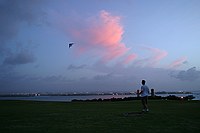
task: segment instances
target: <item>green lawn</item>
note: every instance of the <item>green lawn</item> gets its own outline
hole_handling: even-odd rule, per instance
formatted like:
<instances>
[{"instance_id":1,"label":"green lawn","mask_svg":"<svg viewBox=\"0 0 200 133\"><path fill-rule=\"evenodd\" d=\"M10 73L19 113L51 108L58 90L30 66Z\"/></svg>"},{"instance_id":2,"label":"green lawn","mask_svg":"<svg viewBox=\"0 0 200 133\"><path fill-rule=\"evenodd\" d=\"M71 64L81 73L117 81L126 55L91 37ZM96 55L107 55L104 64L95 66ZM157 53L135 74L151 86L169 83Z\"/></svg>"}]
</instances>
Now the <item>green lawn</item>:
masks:
<instances>
[{"instance_id":1,"label":"green lawn","mask_svg":"<svg viewBox=\"0 0 200 133\"><path fill-rule=\"evenodd\" d=\"M23 101L0 101L0 133L45 133L82 133L80 132L89 133L140 133L138 132L153 133L200 133L200 101L162 101L150 100L149 102L150 112L140 115L136 115L124 116L123 113L128 112L136 112L141 111L141 102L137 100L133 101L113 102L74 102L70 103L56 102L45 102Z\"/></svg>"}]
</instances>

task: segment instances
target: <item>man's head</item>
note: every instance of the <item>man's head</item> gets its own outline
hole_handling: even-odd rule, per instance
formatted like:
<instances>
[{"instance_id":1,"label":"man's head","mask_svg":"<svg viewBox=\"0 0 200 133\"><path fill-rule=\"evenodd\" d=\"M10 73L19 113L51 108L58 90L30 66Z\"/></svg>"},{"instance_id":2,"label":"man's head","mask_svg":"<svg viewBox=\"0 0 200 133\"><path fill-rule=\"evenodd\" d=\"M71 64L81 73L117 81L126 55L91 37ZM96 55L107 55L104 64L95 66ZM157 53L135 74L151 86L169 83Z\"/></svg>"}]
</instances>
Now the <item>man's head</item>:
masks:
<instances>
[{"instance_id":1,"label":"man's head","mask_svg":"<svg viewBox=\"0 0 200 133\"><path fill-rule=\"evenodd\" d=\"M142 81L142 85L145 85L145 82L147 81L143 80Z\"/></svg>"}]
</instances>

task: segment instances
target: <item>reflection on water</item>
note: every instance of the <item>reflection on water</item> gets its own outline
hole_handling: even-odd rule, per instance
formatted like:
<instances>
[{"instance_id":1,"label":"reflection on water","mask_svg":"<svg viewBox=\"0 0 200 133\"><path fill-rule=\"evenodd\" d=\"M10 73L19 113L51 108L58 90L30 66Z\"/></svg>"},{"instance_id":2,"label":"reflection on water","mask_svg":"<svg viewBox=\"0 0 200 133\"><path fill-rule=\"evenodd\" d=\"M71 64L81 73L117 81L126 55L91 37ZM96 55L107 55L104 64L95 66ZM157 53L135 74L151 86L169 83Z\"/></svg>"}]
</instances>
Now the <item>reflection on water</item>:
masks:
<instances>
[{"instance_id":1,"label":"reflection on water","mask_svg":"<svg viewBox=\"0 0 200 133\"><path fill-rule=\"evenodd\" d=\"M25 100L42 101L54 101L69 102L73 100L73 99L80 100L85 100L100 99L98 98L104 99L119 98L132 97L136 97L136 95L91 95L87 96L41 96L25 97L0 97L0 100ZM200 100L200 94L198 93L193 93L195 94L191 94L195 97L193 100ZM175 95L179 97L184 97L189 95L187 94L169 94L171 95ZM170 95L168 94L157 94L157 96L160 96L165 97Z\"/></svg>"}]
</instances>

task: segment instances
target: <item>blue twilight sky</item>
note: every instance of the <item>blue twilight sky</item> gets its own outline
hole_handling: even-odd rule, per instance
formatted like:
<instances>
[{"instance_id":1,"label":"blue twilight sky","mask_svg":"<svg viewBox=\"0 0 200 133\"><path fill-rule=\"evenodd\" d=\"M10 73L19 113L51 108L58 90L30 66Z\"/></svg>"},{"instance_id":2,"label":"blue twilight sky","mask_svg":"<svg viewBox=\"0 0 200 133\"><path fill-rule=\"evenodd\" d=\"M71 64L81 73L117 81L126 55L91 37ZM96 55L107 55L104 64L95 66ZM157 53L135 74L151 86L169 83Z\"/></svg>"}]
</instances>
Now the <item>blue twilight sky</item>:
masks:
<instances>
[{"instance_id":1,"label":"blue twilight sky","mask_svg":"<svg viewBox=\"0 0 200 133\"><path fill-rule=\"evenodd\" d=\"M200 0L0 0L0 93L23 92L81 92L122 91L135 91L140 88L140 82L143 78L147 80L147 85L157 91L187 91L200 90L200 62L198 58L200 57ZM67 45L74 41L74 45L69 49Z\"/></svg>"}]
</instances>

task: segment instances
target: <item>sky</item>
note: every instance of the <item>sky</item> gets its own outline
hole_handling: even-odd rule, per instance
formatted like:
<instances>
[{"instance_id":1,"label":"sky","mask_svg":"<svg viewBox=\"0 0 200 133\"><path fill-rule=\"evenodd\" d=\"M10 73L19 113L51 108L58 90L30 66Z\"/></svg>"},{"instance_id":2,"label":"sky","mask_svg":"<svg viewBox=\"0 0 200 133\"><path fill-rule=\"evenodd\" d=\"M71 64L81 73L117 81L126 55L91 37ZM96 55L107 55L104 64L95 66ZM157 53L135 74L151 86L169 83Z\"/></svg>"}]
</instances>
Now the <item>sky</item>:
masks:
<instances>
[{"instance_id":1,"label":"sky","mask_svg":"<svg viewBox=\"0 0 200 133\"><path fill-rule=\"evenodd\" d=\"M53 92L57 93L72 92L102 92L106 91L110 92L117 91L135 91L140 88L142 79L145 79L148 86L156 91L191 91L200 90L200 63L199 59L200 55L200 1L198 0L90 0L0 0L0 93L36 93ZM75 44L69 49L68 44L72 42Z\"/></svg>"}]
</instances>

